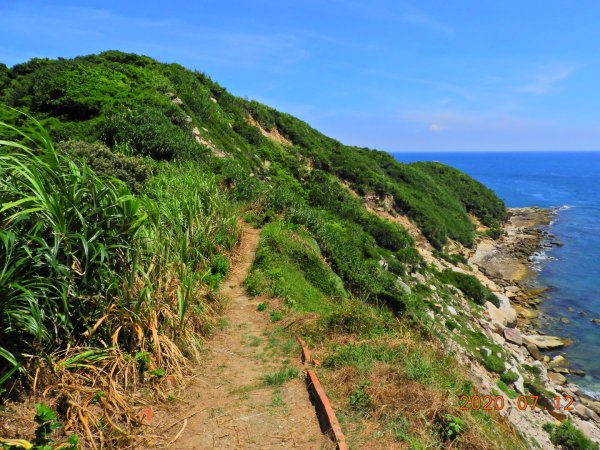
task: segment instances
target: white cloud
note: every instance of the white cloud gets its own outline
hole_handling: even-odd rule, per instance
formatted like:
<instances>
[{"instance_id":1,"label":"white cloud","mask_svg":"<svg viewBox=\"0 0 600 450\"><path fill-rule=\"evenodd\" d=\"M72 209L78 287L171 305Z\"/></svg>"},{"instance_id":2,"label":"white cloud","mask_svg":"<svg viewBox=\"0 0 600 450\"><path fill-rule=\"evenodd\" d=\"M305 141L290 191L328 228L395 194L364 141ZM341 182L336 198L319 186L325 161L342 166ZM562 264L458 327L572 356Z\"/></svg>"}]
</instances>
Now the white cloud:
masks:
<instances>
[{"instance_id":1,"label":"white cloud","mask_svg":"<svg viewBox=\"0 0 600 450\"><path fill-rule=\"evenodd\" d=\"M434 123L429 125L429 129L434 132L442 132L448 130L448 126L446 125L436 124Z\"/></svg>"},{"instance_id":2,"label":"white cloud","mask_svg":"<svg viewBox=\"0 0 600 450\"><path fill-rule=\"evenodd\" d=\"M544 95L554 90L557 84L570 77L574 72L574 70L569 68L564 68L557 70L549 71L544 73L538 74L531 83L518 89L518 91L537 95Z\"/></svg>"}]
</instances>

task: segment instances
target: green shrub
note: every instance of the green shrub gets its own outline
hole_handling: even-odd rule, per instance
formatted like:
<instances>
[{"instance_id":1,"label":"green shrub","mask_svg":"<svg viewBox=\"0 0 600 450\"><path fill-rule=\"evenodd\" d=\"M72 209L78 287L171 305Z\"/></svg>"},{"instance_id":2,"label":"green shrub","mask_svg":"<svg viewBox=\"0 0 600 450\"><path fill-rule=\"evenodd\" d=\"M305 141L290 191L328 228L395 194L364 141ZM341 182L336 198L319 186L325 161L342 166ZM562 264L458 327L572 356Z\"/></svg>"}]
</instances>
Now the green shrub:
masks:
<instances>
[{"instance_id":1,"label":"green shrub","mask_svg":"<svg viewBox=\"0 0 600 450\"><path fill-rule=\"evenodd\" d=\"M450 254L436 250L435 252L434 250L434 256L438 258L443 259L448 262L449 262L454 265L457 265L462 264L467 265L468 261L463 255L458 253L454 254Z\"/></svg>"},{"instance_id":2,"label":"green shrub","mask_svg":"<svg viewBox=\"0 0 600 450\"><path fill-rule=\"evenodd\" d=\"M283 314L279 311L272 311L270 314L270 318L272 322L277 322L283 320Z\"/></svg>"},{"instance_id":3,"label":"green shrub","mask_svg":"<svg viewBox=\"0 0 600 450\"><path fill-rule=\"evenodd\" d=\"M476 278L474 276L454 271L450 269L446 269L446 270L438 274L438 278L444 283L453 285L462 291L465 295L473 300L477 304L482 305L487 301L489 301L497 306L499 305L498 298Z\"/></svg>"},{"instance_id":4,"label":"green shrub","mask_svg":"<svg viewBox=\"0 0 600 450\"><path fill-rule=\"evenodd\" d=\"M500 378L503 382L508 384L516 382L519 378L518 374L512 371L508 371L504 373L503 373Z\"/></svg>"},{"instance_id":5,"label":"green shrub","mask_svg":"<svg viewBox=\"0 0 600 450\"><path fill-rule=\"evenodd\" d=\"M459 328L458 324L454 321L451 319L447 319L445 323L446 328L447 328L451 331L452 331Z\"/></svg>"},{"instance_id":6,"label":"green shrub","mask_svg":"<svg viewBox=\"0 0 600 450\"><path fill-rule=\"evenodd\" d=\"M596 450L600 447L584 435L582 431L575 427L571 421L567 420L558 426L548 423L544 425L544 430L550 434L550 439L552 443L562 449L569 450Z\"/></svg>"},{"instance_id":7,"label":"green shrub","mask_svg":"<svg viewBox=\"0 0 600 450\"><path fill-rule=\"evenodd\" d=\"M500 237L504 235L504 232L502 228L494 227L495 228L490 228L485 230L482 234L484 236L489 237L492 239L496 240L500 238Z\"/></svg>"},{"instance_id":8,"label":"green shrub","mask_svg":"<svg viewBox=\"0 0 600 450\"><path fill-rule=\"evenodd\" d=\"M443 434L444 439L448 441L457 440L464 431L464 421L459 418L449 414L444 415Z\"/></svg>"},{"instance_id":9,"label":"green shrub","mask_svg":"<svg viewBox=\"0 0 600 450\"><path fill-rule=\"evenodd\" d=\"M173 123L172 117L178 118L181 113L173 104L161 107L140 104L130 107L119 107L107 116L101 130L102 139L107 145L112 146L127 144L139 155L146 155L158 160L170 160L176 158L190 159L207 153L194 141L190 131L180 127Z\"/></svg>"},{"instance_id":10,"label":"green shrub","mask_svg":"<svg viewBox=\"0 0 600 450\"><path fill-rule=\"evenodd\" d=\"M392 316L356 300L348 300L333 305L330 311L326 312L319 320L319 324L324 332L335 333L353 333L372 336L386 333L392 330L394 325Z\"/></svg>"},{"instance_id":11,"label":"green shrub","mask_svg":"<svg viewBox=\"0 0 600 450\"><path fill-rule=\"evenodd\" d=\"M37 124L18 128L0 122L0 133L7 136L0 148L0 255L0 384L13 381L23 365L37 362L67 348L83 347L87 350L71 356L64 366L98 363L109 357L112 351L105 350L107 341L125 352L137 349L158 332L168 341L176 342L186 355L193 355L198 332L206 331L202 318L204 311L203 298L198 295L202 274L209 273L223 278L229 263L217 253L236 244L239 233L228 202L213 177L201 173L196 165L162 167L159 174L146 183L146 190L153 198L136 198L122 181L97 176L87 164L77 164L64 153L57 153L46 131ZM170 360L163 354L164 366L179 363Z\"/></svg>"},{"instance_id":12,"label":"green shrub","mask_svg":"<svg viewBox=\"0 0 600 450\"><path fill-rule=\"evenodd\" d=\"M129 188L134 192L139 194L150 175L150 169L143 159L112 152L109 148L99 143L90 143L83 141L66 141L58 144L56 149L60 152L64 152L72 158L81 160L91 167L97 175L108 177L115 177L126 183Z\"/></svg>"},{"instance_id":13,"label":"green shrub","mask_svg":"<svg viewBox=\"0 0 600 450\"><path fill-rule=\"evenodd\" d=\"M509 398L514 399L518 397L517 392L513 389L509 388L505 382L501 380L498 380L497 383L498 388L508 396Z\"/></svg>"}]
</instances>

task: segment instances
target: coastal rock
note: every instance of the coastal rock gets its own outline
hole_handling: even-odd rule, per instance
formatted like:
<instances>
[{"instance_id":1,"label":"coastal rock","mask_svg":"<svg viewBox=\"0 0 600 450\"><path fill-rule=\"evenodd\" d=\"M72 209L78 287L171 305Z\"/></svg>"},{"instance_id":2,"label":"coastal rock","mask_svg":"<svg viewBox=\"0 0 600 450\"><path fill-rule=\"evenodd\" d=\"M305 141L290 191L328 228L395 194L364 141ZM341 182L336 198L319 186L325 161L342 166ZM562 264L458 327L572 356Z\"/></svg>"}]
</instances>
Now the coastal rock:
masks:
<instances>
[{"instance_id":1,"label":"coastal rock","mask_svg":"<svg viewBox=\"0 0 600 450\"><path fill-rule=\"evenodd\" d=\"M487 328L485 330L485 334L495 343L499 345L504 345L506 341L502 335L494 332Z\"/></svg>"},{"instance_id":2,"label":"coastal rock","mask_svg":"<svg viewBox=\"0 0 600 450\"><path fill-rule=\"evenodd\" d=\"M485 303L486 310L489 317L490 317L491 321L496 321L505 326L507 325L507 320L503 312L490 302L489 301Z\"/></svg>"},{"instance_id":3,"label":"coastal rock","mask_svg":"<svg viewBox=\"0 0 600 450\"><path fill-rule=\"evenodd\" d=\"M570 320L569 319L565 317L562 317L559 319L561 323L565 324L569 324L570 322Z\"/></svg>"},{"instance_id":4,"label":"coastal rock","mask_svg":"<svg viewBox=\"0 0 600 450\"><path fill-rule=\"evenodd\" d=\"M538 312L532 309L523 307L517 305L515 308L519 316L520 317L527 320L532 320L537 318L539 314Z\"/></svg>"},{"instance_id":5,"label":"coastal rock","mask_svg":"<svg viewBox=\"0 0 600 450\"><path fill-rule=\"evenodd\" d=\"M514 383L515 390L519 393L523 395L526 393L524 385L524 379L522 375L517 371L516 370L514 371L518 374L518 378Z\"/></svg>"},{"instance_id":6,"label":"coastal rock","mask_svg":"<svg viewBox=\"0 0 600 450\"><path fill-rule=\"evenodd\" d=\"M511 307L505 307L499 308L494 305L488 301L485 305L487 312L491 320L495 320L504 326L515 327L517 320L517 314L515 310Z\"/></svg>"},{"instance_id":7,"label":"coastal rock","mask_svg":"<svg viewBox=\"0 0 600 450\"><path fill-rule=\"evenodd\" d=\"M585 420L593 420L597 422L600 421L600 418L596 412L580 403L574 406L574 412L580 417Z\"/></svg>"},{"instance_id":8,"label":"coastal rock","mask_svg":"<svg viewBox=\"0 0 600 450\"><path fill-rule=\"evenodd\" d=\"M538 348L543 350L560 348L564 346L565 344L561 339L555 336L543 335L530 335L526 336L523 336L523 342L527 345L531 344L535 344Z\"/></svg>"},{"instance_id":9,"label":"coastal rock","mask_svg":"<svg viewBox=\"0 0 600 450\"><path fill-rule=\"evenodd\" d=\"M540 351L538 347L534 344L528 344L526 347L530 354L535 360L539 361L543 360L543 356Z\"/></svg>"},{"instance_id":10,"label":"coastal rock","mask_svg":"<svg viewBox=\"0 0 600 450\"><path fill-rule=\"evenodd\" d=\"M539 370L541 378L546 378L547 376L547 370L546 368L541 361L535 361L531 364L534 368L535 367Z\"/></svg>"},{"instance_id":11,"label":"coastal rock","mask_svg":"<svg viewBox=\"0 0 600 450\"><path fill-rule=\"evenodd\" d=\"M513 328L517 326L517 314L515 309L511 307L507 308L503 308L502 310L504 313L506 317L507 322L507 326Z\"/></svg>"},{"instance_id":12,"label":"coastal rock","mask_svg":"<svg viewBox=\"0 0 600 450\"><path fill-rule=\"evenodd\" d=\"M596 324L599 325L600 325L600 319L592 319L591 321Z\"/></svg>"},{"instance_id":13,"label":"coastal rock","mask_svg":"<svg viewBox=\"0 0 600 450\"><path fill-rule=\"evenodd\" d=\"M446 308L451 315L453 316L457 316L458 314L456 310L453 306L447 305Z\"/></svg>"},{"instance_id":14,"label":"coastal rock","mask_svg":"<svg viewBox=\"0 0 600 450\"><path fill-rule=\"evenodd\" d=\"M418 283L425 284L426 282L426 278L422 274L418 272L415 272L411 274L411 278L412 276Z\"/></svg>"},{"instance_id":15,"label":"coastal rock","mask_svg":"<svg viewBox=\"0 0 600 450\"><path fill-rule=\"evenodd\" d=\"M498 308L502 311L506 318L507 326L512 328L517 325L517 314L515 309L511 305L511 303L508 297L502 294L496 293L496 297L498 298L499 304Z\"/></svg>"},{"instance_id":16,"label":"coastal rock","mask_svg":"<svg viewBox=\"0 0 600 450\"><path fill-rule=\"evenodd\" d=\"M581 403L582 403L586 406L591 409L599 415L600 415L600 401L595 401L582 397L581 399Z\"/></svg>"},{"instance_id":17,"label":"coastal rock","mask_svg":"<svg viewBox=\"0 0 600 450\"><path fill-rule=\"evenodd\" d=\"M518 294L521 290L518 286L510 285L512 286L507 286L504 288L507 295L514 294Z\"/></svg>"},{"instance_id":18,"label":"coastal rock","mask_svg":"<svg viewBox=\"0 0 600 450\"><path fill-rule=\"evenodd\" d=\"M398 278L396 281L397 284L403 292L408 293L406 294L411 294L412 291L410 287L399 277Z\"/></svg>"},{"instance_id":19,"label":"coastal rock","mask_svg":"<svg viewBox=\"0 0 600 450\"><path fill-rule=\"evenodd\" d=\"M559 355L555 357L548 363L548 368L552 369L556 367L563 366L567 363L566 359L561 355Z\"/></svg>"},{"instance_id":20,"label":"coastal rock","mask_svg":"<svg viewBox=\"0 0 600 450\"><path fill-rule=\"evenodd\" d=\"M505 327L499 322L496 320L492 320L489 324L488 326L490 330L496 333L500 334L504 331Z\"/></svg>"},{"instance_id":21,"label":"coastal rock","mask_svg":"<svg viewBox=\"0 0 600 450\"><path fill-rule=\"evenodd\" d=\"M553 372L549 372L548 374L548 378L553 384L562 385L566 384L567 380L565 376L561 374Z\"/></svg>"},{"instance_id":22,"label":"coastal rock","mask_svg":"<svg viewBox=\"0 0 600 450\"><path fill-rule=\"evenodd\" d=\"M523 344L523 339L521 334L519 330L515 328L505 328L504 331L504 336L507 341L515 344L519 346Z\"/></svg>"},{"instance_id":23,"label":"coastal rock","mask_svg":"<svg viewBox=\"0 0 600 450\"><path fill-rule=\"evenodd\" d=\"M547 410L550 415L561 422L562 422L568 419L570 415L569 414L568 412L560 410L556 410L550 409L548 410Z\"/></svg>"},{"instance_id":24,"label":"coastal rock","mask_svg":"<svg viewBox=\"0 0 600 450\"><path fill-rule=\"evenodd\" d=\"M511 304L509 299L508 297L504 295L499 293L495 293L495 295L498 299L499 303L499 309L506 309L511 308Z\"/></svg>"},{"instance_id":25,"label":"coastal rock","mask_svg":"<svg viewBox=\"0 0 600 450\"><path fill-rule=\"evenodd\" d=\"M598 439L598 430L596 426L595 427L593 423L586 421L581 421L577 422L577 427L583 432L585 436L591 439Z\"/></svg>"}]
</instances>

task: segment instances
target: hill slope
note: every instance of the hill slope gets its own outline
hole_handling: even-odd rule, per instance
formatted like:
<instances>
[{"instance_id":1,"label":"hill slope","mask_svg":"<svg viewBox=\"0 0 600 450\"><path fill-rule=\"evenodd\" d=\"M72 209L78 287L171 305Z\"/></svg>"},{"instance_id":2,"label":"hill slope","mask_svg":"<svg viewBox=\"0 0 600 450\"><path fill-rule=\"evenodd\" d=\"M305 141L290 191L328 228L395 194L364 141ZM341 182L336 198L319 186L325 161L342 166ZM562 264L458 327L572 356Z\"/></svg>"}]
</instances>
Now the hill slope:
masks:
<instances>
[{"instance_id":1,"label":"hill slope","mask_svg":"<svg viewBox=\"0 0 600 450\"><path fill-rule=\"evenodd\" d=\"M439 163L401 164L384 152L346 146L320 133L300 120L255 102L235 97L206 76L174 64L163 64L146 57L112 51L68 60L35 60L9 68L0 68L0 102L38 118L51 135L30 131L31 121L10 108L3 109L3 137L14 144L2 146L3 208L0 213L4 266L20 268L0 279L0 295L11 300L0 305L0 383L13 393L27 393L39 381L30 375L40 366L59 403L71 405L63 413L70 421L91 423L97 417L86 405L104 405L107 420L85 433L87 442L106 438L114 445L126 445L121 429L136 429L132 414L115 399L124 393L102 377L108 366L89 375L90 368L112 363L113 379L150 389L156 399L164 399L164 375L181 377L190 360L199 360L201 335L208 335L218 325L218 287L229 271L228 257L239 239L236 216L262 228L260 247L245 286L249 294L279 298L281 304L269 315L274 322L289 314L291 330L327 348L326 366L333 388L346 372L345 386L354 387L339 404L350 402L347 427L371 418L395 441L442 447L455 438L449 429L462 429L465 448L494 448L510 426L499 416L458 410L453 400L473 389L456 361L444 355L438 340L457 334L465 348L474 349L485 344L497 351L492 356L475 352L474 360L501 373L504 369L502 350L468 322L481 316L484 301L499 302L468 270L463 255L449 253L451 248L466 252L477 237L470 214L494 233L506 216L505 206L492 191L463 173ZM385 398L370 388L380 374L390 386L407 385L436 406L425 410L406 396L393 399L397 411L385 412ZM457 266L458 272L425 261L413 238L401 223L416 224L429 246ZM432 323L427 313L441 303L466 310L453 320ZM75 379L85 387L79 395L64 397L64 388ZM14 168L30 165L40 174L38 183ZM23 193L23 188L51 194L38 203ZM518 448L522 443L518 437L509 437L502 448ZM109 398L106 403L93 396L99 385ZM103 203L97 192L111 192L111 203ZM56 182L76 188L57 191ZM34 321L21 312L35 309ZM20 155L24 142L32 149ZM69 210L61 215L55 205ZM130 405L141 404L134 395Z\"/></svg>"},{"instance_id":2,"label":"hill slope","mask_svg":"<svg viewBox=\"0 0 600 450\"><path fill-rule=\"evenodd\" d=\"M391 196L395 210L414 219L434 245L441 247L449 237L467 245L473 244L474 229L466 214L472 211L485 225L494 226L505 217L504 205L493 193L472 179L438 164L400 164L386 153L346 146L321 134L302 121L258 103L235 97L201 73L190 71L176 64L161 64L149 58L113 51L69 60L35 60L12 67L0 80L1 100L12 107L29 110L38 117L45 117L55 140L78 139L103 142L110 147L160 160L189 159L206 160L210 153L234 159L246 172L253 171L258 178L277 177L279 167L289 173L303 188L323 172L336 176L362 195ZM267 171L263 161L269 161L275 166Z\"/></svg>"}]
</instances>

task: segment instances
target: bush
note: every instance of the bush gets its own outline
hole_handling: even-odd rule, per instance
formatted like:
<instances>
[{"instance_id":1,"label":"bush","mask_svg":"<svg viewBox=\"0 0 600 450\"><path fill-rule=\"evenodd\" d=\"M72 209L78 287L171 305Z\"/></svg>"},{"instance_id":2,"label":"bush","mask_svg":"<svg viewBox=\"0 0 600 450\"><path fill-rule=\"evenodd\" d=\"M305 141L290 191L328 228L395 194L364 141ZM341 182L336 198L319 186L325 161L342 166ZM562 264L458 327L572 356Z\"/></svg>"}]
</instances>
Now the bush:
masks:
<instances>
[{"instance_id":1,"label":"bush","mask_svg":"<svg viewBox=\"0 0 600 450\"><path fill-rule=\"evenodd\" d=\"M325 332L332 333L355 333L361 335L375 335L384 334L393 329L393 324L392 317L361 302L354 300L347 300L333 306L331 311L325 313L319 322Z\"/></svg>"},{"instance_id":2,"label":"bush","mask_svg":"<svg viewBox=\"0 0 600 450\"><path fill-rule=\"evenodd\" d=\"M464 255L458 253L454 254L449 254L444 252L438 251L434 251L434 256L438 258L442 259L456 266L460 264L468 265L468 261Z\"/></svg>"},{"instance_id":3,"label":"bush","mask_svg":"<svg viewBox=\"0 0 600 450\"><path fill-rule=\"evenodd\" d=\"M581 430L575 427L571 421L567 420L558 426L548 423L544 425L544 430L550 434L550 439L553 444L559 446L559 448L567 450L596 450L600 447L584 435Z\"/></svg>"},{"instance_id":4,"label":"bush","mask_svg":"<svg viewBox=\"0 0 600 450\"><path fill-rule=\"evenodd\" d=\"M57 145L57 151L66 153L72 158L81 160L91 167L95 173L102 176L115 177L126 183L131 190L136 193L140 193L144 185L150 174L150 168L140 157L134 157L112 152L108 147L99 143L90 143L83 141L71 141L62 142Z\"/></svg>"},{"instance_id":5,"label":"bush","mask_svg":"<svg viewBox=\"0 0 600 450\"><path fill-rule=\"evenodd\" d=\"M197 157L205 153L194 140L190 131L181 128L173 123L173 118L179 117L182 113L173 105L162 107L141 104L130 107L119 107L107 117L101 128L102 140L111 147L127 144L134 150L135 154L149 156L157 160L170 160L175 158L186 159Z\"/></svg>"},{"instance_id":6,"label":"bush","mask_svg":"<svg viewBox=\"0 0 600 450\"><path fill-rule=\"evenodd\" d=\"M496 373L500 374L504 372L505 368L505 362L503 358L498 356L496 353L492 352L491 354L487 355L482 355L483 365L489 370Z\"/></svg>"},{"instance_id":7,"label":"bush","mask_svg":"<svg viewBox=\"0 0 600 450\"><path fill-rule=\"evenodd\" d=\"M446 284L450 284L461 290L465 295L473 300L476 304L483 305L487 300L497 306L500 304L498 298L477 279L474 276L454 271L450 269L447 269L438 275L438 279Z\"/></svg>"},{"instance_id":8,"label":"bush","mask_svg":"<svg viewBox=\"0 0 600 450\"><path fill-rule=\"evenodd\" d=\"M500 378L503 382L508 384L516 382L519 378L518 374L512 371L508 371L508 372L503 373Z\"/></svg>"}]
</instances>

